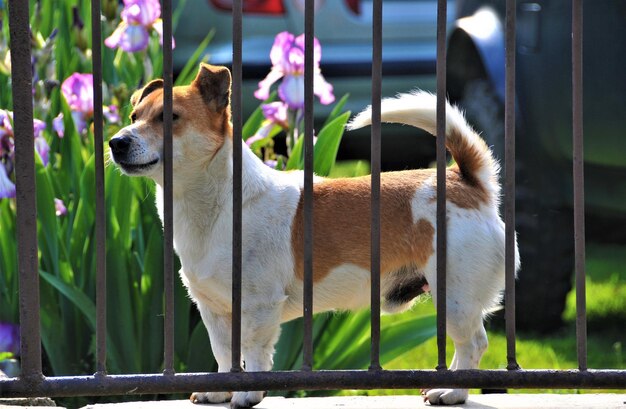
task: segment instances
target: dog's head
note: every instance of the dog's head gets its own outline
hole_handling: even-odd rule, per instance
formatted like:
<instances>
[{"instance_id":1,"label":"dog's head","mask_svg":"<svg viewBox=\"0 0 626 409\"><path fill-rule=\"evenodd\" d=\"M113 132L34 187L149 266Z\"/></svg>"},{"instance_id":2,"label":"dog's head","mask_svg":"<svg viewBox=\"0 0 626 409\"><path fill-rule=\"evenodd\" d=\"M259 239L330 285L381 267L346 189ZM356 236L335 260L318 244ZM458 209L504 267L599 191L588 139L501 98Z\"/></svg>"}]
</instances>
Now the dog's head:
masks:
<instances>
[{"instance_id":1,"label":"dog's head","mask_svg":"<svg viewBox=\"0 0 626 409\"><path fill-rule=\"evenodd\" d=\"M190 86L178 86L173 88L173 170L207 165L223 145L225 138L232 137L232 128L230 124L230 95L231 77L228 68L201 64L198 74ZM158 79L152 81L132 95L130 102L133 108L130 116L131 124L118 132L109 142L112 159L126 175L148 176L158 181L161 179L163 154L163 81Z\"/></svg>"}]
</instances>

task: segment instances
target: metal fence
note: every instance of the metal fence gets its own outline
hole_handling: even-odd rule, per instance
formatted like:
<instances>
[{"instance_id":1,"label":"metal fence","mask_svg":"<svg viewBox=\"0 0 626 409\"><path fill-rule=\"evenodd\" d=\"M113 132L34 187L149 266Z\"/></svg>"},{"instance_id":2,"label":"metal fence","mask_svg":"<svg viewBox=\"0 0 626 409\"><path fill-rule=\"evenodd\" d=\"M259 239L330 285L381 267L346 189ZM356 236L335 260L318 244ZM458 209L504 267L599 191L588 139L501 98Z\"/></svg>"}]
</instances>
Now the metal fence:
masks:
<instances>
[{"instance_id":1,"label":"metal fence","mask_svg":"<svg viewBox=\"0 0 626 409\"><path fill-rule=\"evenodd\" d=\"M233 259L232 302L233 309L232 368L231 373L174 373L174 329L173 320L174 296L172 194L172 121L164 121L164 246L165 286L164 373L128 375L108 375L106 365L106 304L104 171L103 146L100 0L92 0L92 25L95 116L94 129L96 156L96 259L97 284L96 373L91 376L44 377L42 373L35 181L33 154L33 119L29 16L29 1L11 0L9 5L16 155L16 168L22 376L0 380L0 397L105 395L237 390L351 389L445 387L478 388L536 387L549 388L618 388L626 386L626 370L591 370L587 368L586 332L584 208L583 204L582 117L582 0L573 0L572 44L575 223L578 370L521 370L517 364L515 346L515 262L514 258L515 192L515 0L506 0L506 79L505 144L506 304L507 370L446 370L446 305L445 300L446 220L445 183L437 183L437 327L438 363L436 370L382 370L379 360L380 336L380 109L382 66L382 0L373 1L372 105L371 246L371 364L368 370L313 371L312 312L313 291L312 266L313 212L313 64L314 0L305 1L305 81L304 262L305 266L303 363L301 371L245 373L240 366L241 342L242 193L241 170L242 0L233 1L233 83L232 98L234 137ZM437 177L440 181L446 178L445 148L446 0L439 0L437 24ZM163 0L164 118L172 118L172 0Z\"/></svg>"}]
</instances>

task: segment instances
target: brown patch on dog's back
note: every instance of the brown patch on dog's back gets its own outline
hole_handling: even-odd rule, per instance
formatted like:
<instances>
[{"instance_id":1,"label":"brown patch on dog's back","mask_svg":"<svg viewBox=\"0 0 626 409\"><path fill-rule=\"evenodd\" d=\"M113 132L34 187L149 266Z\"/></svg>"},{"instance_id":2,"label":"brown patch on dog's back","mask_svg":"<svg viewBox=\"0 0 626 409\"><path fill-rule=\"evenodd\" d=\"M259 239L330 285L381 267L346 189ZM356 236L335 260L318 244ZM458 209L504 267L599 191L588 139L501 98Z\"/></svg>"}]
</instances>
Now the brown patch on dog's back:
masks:
<instances>
[{"instance_id":1,"label":"brown patch on dog's back","mask_svg":"<svg viewBox=\"0 0 626 409\"><path fill-rule=\"evenodd\" d=\"M345 179L327 179L314 185L314 208L313 233L314 237L313 280L318 282L328 275L332 269L344 264L352 264L370 270L370 176ZM413 264L418 268L422 268L434 252L433 241L435 230L431 223L421 218L417 223L413 223L411 202L417 188L430 176L429 172L411 171L399 172L385 173L381 175L381 270L383 274L397 270L409 264ZM292 250L294 255L296 275L299 279L303 279L303 197L301 196L292 227Z\"/></svg>"}]
</instances>

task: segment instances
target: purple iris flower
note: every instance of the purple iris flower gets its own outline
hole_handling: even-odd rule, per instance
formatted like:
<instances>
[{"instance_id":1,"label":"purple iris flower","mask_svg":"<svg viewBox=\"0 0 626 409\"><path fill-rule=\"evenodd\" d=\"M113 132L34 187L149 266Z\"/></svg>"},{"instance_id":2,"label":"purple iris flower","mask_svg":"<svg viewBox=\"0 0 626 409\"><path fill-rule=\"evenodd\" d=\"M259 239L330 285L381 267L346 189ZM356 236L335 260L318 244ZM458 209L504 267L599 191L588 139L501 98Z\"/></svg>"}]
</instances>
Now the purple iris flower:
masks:
<instances>
[{"instance_id":1,"label":"purple iris flower","mask_svg":"<svg viewBox=\"0 0 626 409\"><path fill-rule=\"evenodd\" d=\"M14 183L10 179L5 168L4 164L0 163L0 199L7 198L14 198L16 195L16 188Z\"/></svg>"},{"instance_id":2,"label":"purple iris flower","mask_svg":"<svg viewBox=\"0 0 626 409\"><path fill-rule=\"evenodd\" d=\"M14 154L14 133L12 125L13 116L13 112L0 109L0 199L15 197L15 186L10 177L13 170ZM47 166L49 157L49 146L42 132L46 127L45 122L37 119L33 119L34 143L35 148L44 166Z\"/></svg>"},{"instance_id":3,"label":"purple iris flower","mask_svg":"<svg viewBox=\"0 0 626 409\"><path fill-rule=\"evenodd\" d=\"M54 197L55 208L55 212L56 216L63 216L67 214L67 209L64 203L61 199L55 198Z\"/></svg>"},{"instance_id":4,"label":"purple iris flower","mask_svg":"<svg viewBox=\"0 0 626 409\"><path fill-rule=\"evenodd\" d=\"M72 117L77 130L81 133L85 132L87 128L87 119L93 115L93 108L94 104L93 97L93 74L88 74L74 73L62 82L61 90L72 112ZM63 121L58 121L52 124L61 137L63 132L59 133L59 128Z\"/></svg>"},{"instance_id":5,"label":"purple iris flower","mask_svg":"<svg viewBox=\"0 0 626 409\"><path fill-rule=\"evenodd\" d=\"M288 116L288 107L286 103L278 101L262 105L262 112L266 119L256 133L256 134L246 140L246 144L250 146L255 142L263 139L268 136L275 125L278 125L285 129L289 129Z\"/></svg>"},{"instance_id":6,"label":"purple iris flower","mask_svg":"<svg viewBox=\"0 0 626 409\"><path fill-rule=\"evenodd\" d=\"M288 32L281 32L276 37L270 55L272 66L270 73L258 84L259 88L254 95L259 99L268 99L271 85L283 77L283 80L279 86L278 93L281 99L292 109L302 109L304 105L304 45L305 39L304 34L297 37ZM321 46L318 40L314 37L314 94L320 98L320 102L325 105L332 103L335 99L332 85L325 80L321 73L320 65L321 55Z\"/></svg>"},{"instance_id":7,"label":"purple iris flower","mask_svg":"<svg viewBox=\"0 0 626 409\"><path fill-rule=\"evenodd\" d=\"M94 106L93 93L93 74L87 74L75 73L71 75L62 83L61 90L72 112L72 119L79 133L84 133L87 129L87 122L93 115ZM103 107L103 116L110 122L116 123L120 121L118 109L115 105ZM64 130L63 115L61 114L53 120L53 128L61 138L64 136Z\"/></svg>"},{"instance_id":8,"label":"purple iris flower","mask_svg":"<svg viewBox=\"0 0 626 409\"><path fill-rule=\"evenodd\" d=\"M10 352L15 356L19 355L20 351L20 345L19 326L14 324L8 323L4 323L0 322L0 352Z\"/></svg>"},{"instance_id":9,"label":"purple iris flower","mask_svg":"<svg viewBox=\"0 0 626 409\"><path fill-rule=\"evenodd\" d=\"M146 49L148 45L151 29L155 30L158 34L162 44L163 32L162 21L160 18L161 12L161 8L159 0L124 0L124 8L121 14L121 22L111 35L105 41L105 45L111 48L115 48L119 47L126 52L133 52L142 51Z\"/></svg>"},{"instance_id":10,"label":"purple iris flower","mask_svg":"<svg viewBox=\"0 0 626 409\"><path fill-rule=\"evenodd\" d=\"M46 127L46 123L38 119L33 119L34 131L34 138L35 148L39 155L44 166L47 166L49 159L49 154L50 148L47 142L42 133Z\"/></svg>"},{"instance_id":11,"label":"purple iris flower","mask_svg":"<svg viewBox=\"0 0 626 409\"><path fill-rule=\"evenodd\" d=\"M266 119L272 123L282 126L284 128L288 128L288 107L285 103L281 102L271 102L273 103L266 104L262 106L262 112Z\"/></svg>"},{"instance_id":12,"label":"purple iris flower","mask_svg":"<svg viewBox=\"0 0 626 409\"><path fill-rule=\"evenodd\" d=\"M69 106L72 111L80 112L86 115L91 115L93 112L94 101L93 100L93 74L88 74L74 73L62 82L61 90Z\"/></svg>"}]
</instances>

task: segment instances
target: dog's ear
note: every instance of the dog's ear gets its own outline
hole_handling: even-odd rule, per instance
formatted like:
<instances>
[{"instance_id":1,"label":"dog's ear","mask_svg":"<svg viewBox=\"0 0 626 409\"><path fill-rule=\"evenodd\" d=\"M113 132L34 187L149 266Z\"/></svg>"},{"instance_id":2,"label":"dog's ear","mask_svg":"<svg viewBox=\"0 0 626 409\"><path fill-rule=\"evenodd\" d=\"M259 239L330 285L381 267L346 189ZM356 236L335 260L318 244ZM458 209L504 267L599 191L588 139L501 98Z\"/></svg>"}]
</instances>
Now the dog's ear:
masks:
<instances>
[{"instance_id":1,"label":"dog's ear","mask_svg":"<svg viewBox=\"0 0 626 409\"><path fill-rule=\"evenodd\" d=\"M201 62L199 71L196 77L192 83L200 92L205 103L214 111L221 111L228 107L230 103L231 73L226 67L209 65Z\"/></svg>"},{"instance_id":2,"label":"dog's ear","mask_svg":"<svg viewBox=\"0 0 626 409\"><path fill-rule=\"evenodd\" d=\"M150 82L145 86L141 89L134 92L130 99L131 104L134 108L142 100L148 95L157 89L163 88L164 84L162 79L155 79Z\"/></svg>"}]
</instances>

